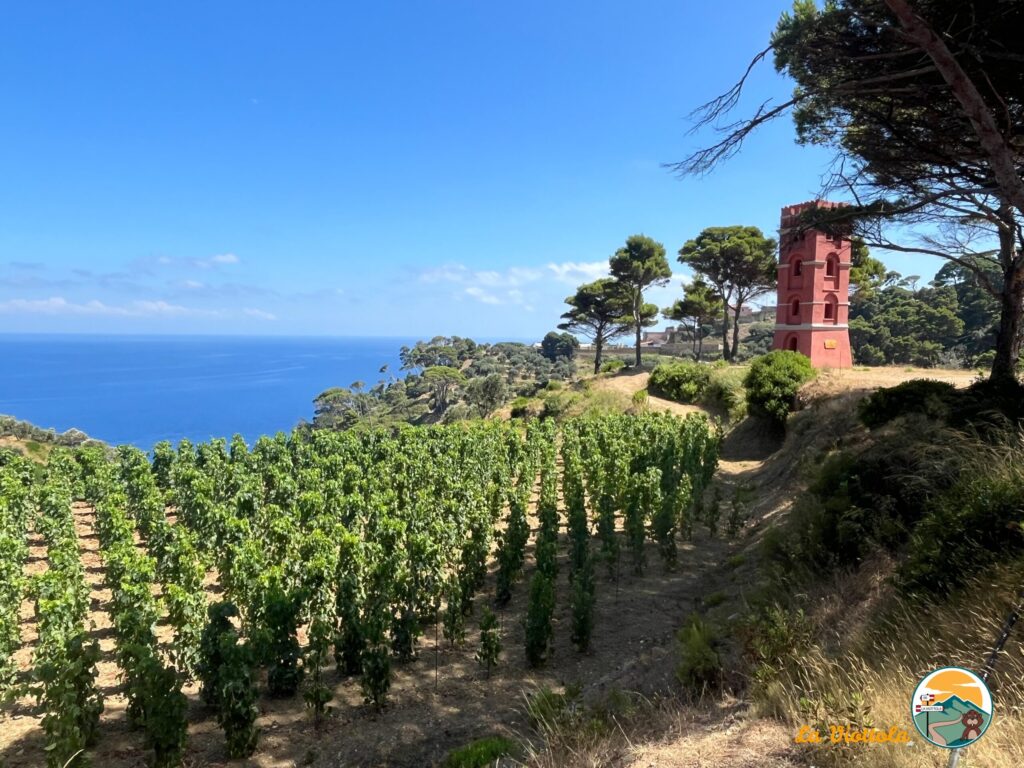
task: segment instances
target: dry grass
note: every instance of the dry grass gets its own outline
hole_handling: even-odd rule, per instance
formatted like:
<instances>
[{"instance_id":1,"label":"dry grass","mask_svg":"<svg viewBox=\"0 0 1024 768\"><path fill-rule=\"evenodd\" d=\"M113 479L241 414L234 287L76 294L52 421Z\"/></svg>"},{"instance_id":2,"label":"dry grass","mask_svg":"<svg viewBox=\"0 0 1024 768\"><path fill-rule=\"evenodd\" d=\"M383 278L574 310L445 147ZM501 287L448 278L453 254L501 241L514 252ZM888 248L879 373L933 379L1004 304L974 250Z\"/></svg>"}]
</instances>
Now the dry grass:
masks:
<instances>
[{"instance_id":1,"label":"dry grass","mask_svg":"<svg viewBox=\"0 0 1024 768\"><path fill-rule=\"evenodd\" d=\"M881 768L933 768L938 752L918 736L909 718L910 698L918 681L932 669L953 664L980 671L1024 580L1024 564L1000 569L994 576L973 583L952 602L934 603L913 602L890 594L880 600L888 606L877 609L886 617L861 633L851 629L851 640L843 651L834 654L818 646L803 654L758 703L759 714L778 716L793 728L819 720L841 725L859 719L854 725L887 729L893 726L907 729L916 745L876 745L839 749L831 745L808 747L817 766L846 765ZM1024 640L1018 631L1001 653L989 682L996 708L993 724L982 739L965 751L962 765L974 768L1001 768L1024 765ZM835 585L853 597L864 577L854 576ZM863 696L863 705L853 705L857 694Z\"/></svg>"}]
</instances>

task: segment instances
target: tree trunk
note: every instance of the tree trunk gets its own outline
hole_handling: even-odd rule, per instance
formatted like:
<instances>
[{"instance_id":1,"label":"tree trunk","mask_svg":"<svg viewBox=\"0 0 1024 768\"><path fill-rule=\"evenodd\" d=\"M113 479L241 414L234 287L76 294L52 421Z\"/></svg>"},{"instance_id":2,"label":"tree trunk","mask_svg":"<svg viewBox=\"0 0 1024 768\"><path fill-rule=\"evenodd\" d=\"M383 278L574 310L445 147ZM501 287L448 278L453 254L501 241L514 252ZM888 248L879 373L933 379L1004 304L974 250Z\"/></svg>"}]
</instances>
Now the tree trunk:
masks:
<instances>
[{"instance_id":1,"label":"tree trunk","mask_svg":"<svg viewBox=\"0 0 1024 768\"><path fill-rule=\"evenodd\" d=\"M995 356L990 374L990 381L1016 381L1016 370L1020 355L1022 316L1024 312L1024 264L1016 252L1014 235L1012 229L1001 226L999 230L1001 262L1005 265L1003 289L1000 295L1000 319L996 342Z\"/></svg>"},{"instance_id":2,"label":"tree trunk","mask_svg":"<svg viewBox=\"0 0 1024 768\"><path fill-rule=\"evenodd\" d=\"M723 309L722 348L723 358L726 362L731 360L728 335L729 325L729 314L727 304Z\"/></svg>"},{"instance_id":3,"label":"tree trunk","mask_svg":"<svg viewBox=\"0 0 1024 768\"><path fill-rule=\"evenodd\" d=\"M635 304L634 315L636 324L635 331L635 364L638 369L642 365L641 351L641 341L642 327L640 319L640 315L639 302Z\"/></svg>"},{"instance_id":4,"label":"tree trunk","mask_svg":"<svg viewBox=\"0 0 1024 768\"><path fill-rule=\"evenodd\" d=\"M697 361L699 362L702 357L703 335L703 326L702 322L698 322L697 327L698 336L697 343Z\"/></svg>"},{"instance_id":5,"label":"tree trunk","mask_svg":"<svg viewBox=\"0 0 1024 768\"><path fill-rule=\"evenodd\" d=\"M595 337L595 351L594 374L599 374L602 360L603 342L603 331Z\"/></svg>"},{"instance_id":6,"label":"tree trunk","mask_svg":"<svg viewBox=\"0 0 1024 768\"><path fill-rule=\"evenodd\" d=\"M732 346L730 356L730 360L735 360L738 354L739 324L740 311L742 306L742 300L738 300L735 307L734 313Z\"/></svg>"}]
</instances>

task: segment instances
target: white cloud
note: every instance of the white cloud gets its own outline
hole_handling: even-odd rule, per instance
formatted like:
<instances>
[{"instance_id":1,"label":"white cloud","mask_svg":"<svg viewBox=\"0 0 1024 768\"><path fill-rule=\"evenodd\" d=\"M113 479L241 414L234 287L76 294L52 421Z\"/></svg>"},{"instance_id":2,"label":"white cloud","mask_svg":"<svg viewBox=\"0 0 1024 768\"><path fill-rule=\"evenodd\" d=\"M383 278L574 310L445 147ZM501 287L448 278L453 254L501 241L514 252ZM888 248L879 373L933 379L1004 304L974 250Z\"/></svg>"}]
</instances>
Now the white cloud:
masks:
<instances>
[{"instance_id":1,"label":"white cloud","mask_svg":"<svg viewBox=\"0 0 1024 768\"><path fill-rule=\"evenodd\" d=\"M73 302L61 297L52 297L47 299L16 299L0 302L0 312L11 314L85 315L104 316L171 316L217 314L213 311L193 309L159 300L155 301L138 300L125 305L110 305L97 300L92 300L82 303Z\"/></svg>"},{"instance_id":2,"label":"white cloud","mask_svg":"<svg viewBox=\"0 0 1024 768\"><path fill-rule=\"evenodd\" d=\"M194 280L189 279L182 282L182 286L188 289L195 290L204 288L204 283Z\"/></svg>"},{"instance_id":3,"label":"white cloud","mask_svg":"<svg viewBox=\"0 0 1024 768\"><path fill-rule=\"evenodd\" d=\"M609 275L609 264L607 260L590 262L574 262L552 263L547 264L547 268L554 276L558 280L568 285L575 287L583 283L587 283Z\"/></svg>"},{"instance_id":4,"label":"white cloud","mask_svg":"<svg viewBox=\"0 0 1024 768\"><path fill-rule=\"evenodd\" d=\"M450 264L420 272L419 278L423 283L449 283L461 287L461 294L488 305L505 305L509 304L524 306L528 298L522 288L536 283L546 277L543 269L524 267L512 267L502 270L472 270L461 264Z\"/></svg>"},{"instance_id":5,"label":"white cloud","mask_svg":"<svg viewBox=\"0 0 1024 768\"><path fill-rule=\"evenodd\" d=\"M216 264L237 264L240 260L238 256L232 253L217 254L210 258L209 262Z\"/></svg>"},{"instance_id":6,"label":"white cloud","mask_svg":"<svg viewBox=\"0 0 1024 768\"><path fill-rule=\"evenodd\" d=\"M203 309L174 304L161 300L136 300L123 305L114 305L95 300L75 302L59 296L45 299L13 299L0 302L0 314L20 314L80 316L133 317L227 317L240 314L245 316L268 320L276 320L275 315L262 310L249 308L239 311L219 309Z\"/></svg>"},{"instance_id":7,"label":"white cloud","mask_svg":"<svg viewBox=\"0 0 1024 768\"><path fill-rule=\"evenodd\" d=\"M465 294L485 304L497 305L502 303L501 299L478 286L469 286L465 288Z\"/></svg>"}]
</instances>

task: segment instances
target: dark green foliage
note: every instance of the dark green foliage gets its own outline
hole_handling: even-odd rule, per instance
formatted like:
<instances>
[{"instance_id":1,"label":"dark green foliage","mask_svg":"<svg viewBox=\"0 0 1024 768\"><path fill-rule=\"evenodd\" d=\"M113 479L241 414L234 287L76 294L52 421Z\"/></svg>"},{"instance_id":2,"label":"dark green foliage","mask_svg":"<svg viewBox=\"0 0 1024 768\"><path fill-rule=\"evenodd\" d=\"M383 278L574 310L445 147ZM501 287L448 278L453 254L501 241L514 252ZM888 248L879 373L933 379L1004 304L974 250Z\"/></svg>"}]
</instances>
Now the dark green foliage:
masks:
<instances>
[{"instance_id":1,"label":"dark green foliage","mask_svg":"<svg viewBox=\"0 0 1024 768\"><path fill-rule=\"evenodd\" d=\"M813 625L802 610L790 611L773 602L749 618L744 629L744 655L752 670L752 676L756 692L762 692L786 670L802 662L802 656L811 646L814 635Z\"/></svg>"},{"instance_id":2,"label":"dark green foliage","mask_svg":"<svg viewBox=\"0 0 1024 768\"><path fill-rule=\"evenodd\" d=\"M370 641L362 651L362 667L361 684L365 701L379 710L383 708L386 702L391 680L391 663L387 643Z\"/></svg>"},{"instance_id":3,"label":"dark green foliage","mask_svg":"<svg viewBox=\"0 0 1024 768\"><path fill-rule=\"evenodd\" d=\"M37 696L39 701L47 704L41 723L47 739L47 765L63 768L78 751L95 744L97 736L99 717L104 707L102 697L96 686L96 666L100 653L98 645L95 641L87 642L83 633L77 633L66 639L63 648L54 648L48 639L36 654L34 676L39 685ZM69 764L73 766L85 765L85 758L80 756Z\"/></svg>"},{"instance_id":4,"label":"dark green foliage","mask_svg":"<svg viewBox=\"0 0 1024 768\"><path fill-rule=\"evenodd\" d=\"M578 340L571 333L557 333L553 331L546 334L541 343L541 354L549 360L555 361L561 358L572 360L576 356L579 346Z\"/></svg>"},{"instance_id":5,"label":"dark green foliage","mask_svg":"<svg viewBox=\"0 0 1024 768\"><path fill-rule=\"evenodd\" d=\"M543 406L540 415L542 419L549 419L560 420L568 414L570 409L579 399L578 395L569 392L552 394L543 399Z\"/></svg>"},{"instance_id":6,"label":"dark green foliage","mask_svg":"<svg viewBox=\"0 0 1024 768\"><path fill-rule=\"evenodd\" d=\"M600 366L599 373L616 373L626 367L626 362L619 358L615 358L603 362Z\"/></svg>"},{"instance_id":7,"label":"dark green foliage","mask_svg":"<svg viewBox=\"0 0 1024 768\"><path fill-rule=\"evenodd\" d=\"M610 491L606 490L601 492L598 498L597 532L601 542L600 557L606 564L609 576L615 575L617 569L619 557L619 543L615 528L615 517L616 509L614 496Z\"/></svg>"},{"instance_id":8,"label":"dark green foliage","mask_svg":"<svg viewBox=\"0 0 1024 768\"><path fill-rule=\"evenodd\" d=\"M678 635L680 659L676 672L677 677L689 694L698 696L715 689L720 685L722 678L722 660L719 650L721 640L711 626L695 613Z\"/></svg>"},{"instance_id":9,"label":"dark green foliage","mask_svg":"<svg viewBox=\"0 0 1024 768\"><path fill-rule=\"evenodd\" d=\"M739 321L741 309L753 298L776 284L777 263L775 258L776 241L765 236L756 226L707 227L694 239L687 241L679 251L679 261L703 277L712 289L705 294L708 300L720 299L732 312L733 333L730 347L728 335L729 322L722 322L723 357L728 361L737 358L739 341Z\"/></svg>"},{"instance_id":10,"label":"dark green foliage","mask_svg":"<svg viewBox=\"0 0 1024 768\"><path fill-rule=\"evenodd\" d=\"M898 583L905 592L924 592L943 595L960 586L989 564L1024 554L1024 470L1019 466L1000 469L996 460L990 468L964 472L954 486L933 501L911 537L907 559L899 568ZM1024 455L1018 448L1017 456Z\"/></svg>"},{"instance_id":11,"label":"dark green foliage","mask_svg":"<svg viewBox=\"0 0 1024 768\"><path fill-rule=\"evenodd\" d=\"M486 605L482 611L480 623L480 646L476 655L477 662L485 668L488 679L492 670L497 664L500 656L501 646L497 617Z\"/></svg>"},{"instance_id":12,"label":"dark green foliage","mask_svg":"<svg viewBox=\"0 0 1024 768\"><path fill-rule=\"evenodd\" d=\"M164 666L155 655L150 655L144 665L142 675L144 682L142 703L146 742L154 751L153 768L174 768L180 765L187 735L187 699L182 690L182 678L173 667Z\"/></svg>"},{"instance_id":13,"label":"dark green foliage","mask_svg":"<svg viewBox=\"0 0 1024 768\"><path fill-rule=\"evenodd\" d=\"M594 621L593 616L595 600L595 584L592 559L588 555L575 573L571 587L572 642L577 651L584 652L588 650L593 630Z\"/></svg>"},{"instance_id":14,"label":"dark green foliage","mask_svg":"<svg viewBox=\"0 0 1024 768\"><path fill-rule=\"evenodd\" d=\"M496 600L499 605L505 605L511 600L512 586L520 574L525 557L525 548L529 535L529 529L526 515L528 502L521 490L512 494L509 500L509 512L505 530L499 534L498 565L496 588Z\"/></svg>"},{"instance_id":15,"label":"dark green foliage","mask_svg":"<svg viewBox=\"0 0 1024 768\"><path fill-rule=\"evenodd\" d=\"M753 361L744 380L747 402L752 412L763 416L780 425L784 424L789 413L792 409L797 392L802 384L814 377L815 372L808 358L796 352L785 350L776 350Z\"/></svg>"},{"instance_id":16,"label":"dark green foliage","mask_svg":"<svg viewBox=\"0 0 1024 768\"><path fill-rule=\"evenodd\" d=\"M512 418L516 418L527 419L539 417L543 406L542 402L539 399L522 396L517 398L512 402L510 414Z\"/></svg>"},{"instance_id":17,"label":"dark green foliage","mask_svg":"<svg viewBox=\"0 0 1024 768\"><path fill-rule=\"evenodd\" d=\"M228 756L234 759L247 757L254 752L260 732L255 723L259 715L257 690L254 679L255 661L251 648L246 644L240 643L237 634L232 630L220 636L218 687L217 698L219 702L218 721L225 733Z\"/></svg>"},{"instance_id":18,"label":"dark green foliage","mask_svg":"<svg viewBox=\"0 0 1024 768\"><path fill-rule=\"evenodd\" d=\"M928 287L917 289L912 282L903 280L899 273L889 273L884 284L876 289L856 292L851 298L849 330L851 345L856 362L868 365L883 365L896 364L932 367L946 361L955 361L965 324L958 316L959 307L955 290L951 287Z\"/></svg>"},{"instance_id":19,"label":"dark green foliage","mask_svg":"<svg viewBox=\"0 0 1024 768\"><path fill-rule=\"evenodd\" d=\"M487 768L495 765L500 758L513 754L519 750L516 743L509 738L495 736L481 739L449 752L441 764L441 768Z\"/></svg>"},{"instance_id":20,"label":"dark green foliage","mask_svg":"<svg viewBox=\"0 0 1024 768\"><path fill-rule=\"evenodd\" d=\"M446 593L446 605L443 617L443 634L452 646L460 645L464 642L466 633L465 624L466 611L460 587L457 582L450 585Z\"/></svg>"},{"instance_id":21,"label":"dark green foliage","mask_svg":"<svg viewBox=\"0 0 1024 768\"><path fill-rule=\"evenodd\" d=\"M564 299L571 308L561 316L565 320L558 328L581 334L593 342L594 350L594 374L606 370L603 361L603 349L608 342L626 332L630 326L630 293L621 282L610 278L603 278L591 283L580 285L575 294ZM619 364L615 371L624 364Z\"/></svg>"},{"instance_id":22,"label":"dark green foliage","mask_svg":"<svg viewBox=\"0 0 1024 768\"><path fill-rule=\"evenodd\" d=\"M359 674L362 668L362 652L365 645L360 614L361 592L360 576L359 539L348 531L341 535L338 566L336 577L336 615L340 625L335 637L335 646L334 655L339 672L350 675Z\"/></svg>"},{"instance_id":23,"label":"dark green foliage","mask_svg":"<svg viewBox=\"0 0 1024 768\"><path fill-rule=\"evenodd\" d=\"M666 285L672 274L666 258L664 245L641 233L627 238L626 243L613 254L609 262L610 273L619 286L628 308L626 315L635 334L635 364L639 367L642 361L641 354L642 329L656 324L659 311L656 305L644 302L643 293L648 287Z\"/></svg>"},{"instance_id":24,"label":"dark green foliage","mask_svg":"<svg viewBox=\"0 0 1024 768\"><path fill-rule=\"evenodd\" d=\"M270 695L277 697L287 697L295 694L302 680L303 670L300 666L301 650L298 641L297 634L299 603L294 597L275 587L270 590L265 599L263 607L263 625L261 629L261 656L268 668L267 684Z\"/></svg>"},{"instance_id":25,"label":"dark green foliage","mask_svg":"<svg viewBox=\"0 0 1024 768\"><path fill-rule=\"evenodd\" d=\"M555 604L555 595L553 579L538 570L531 579L529 600L525 622L525 650L528 664L533 667L541 666L547 659L552 633L551 623Z\"/></svg>"},{"instance_id":26,"label":"dark green foliage","mask_svg":"<svg viewBox=\"0 0 1024 768\"><path fill-rule=\"evenodd\" d=\"M649 387L652 393L681 403L695 403L703 394L711 379L712 370L709 366L694 362L680 361L660 362L650 374Z\"/></svg>"},{"instance_id":27,"label":"dark green foliage","mask_svg":"<svg viewBox=\"0 0 1024 768\"><path fill-rule=\"evenodd\" d=\"M869 428L876 428L900 416L913 413L920 414L932 420L943 422L948 420L954 400L956 391L954 386L946 382L924 379L917 379L901 383L893 387L879 389L858 403L858 414L862 423Z\"/></svg>"}]
</instances>

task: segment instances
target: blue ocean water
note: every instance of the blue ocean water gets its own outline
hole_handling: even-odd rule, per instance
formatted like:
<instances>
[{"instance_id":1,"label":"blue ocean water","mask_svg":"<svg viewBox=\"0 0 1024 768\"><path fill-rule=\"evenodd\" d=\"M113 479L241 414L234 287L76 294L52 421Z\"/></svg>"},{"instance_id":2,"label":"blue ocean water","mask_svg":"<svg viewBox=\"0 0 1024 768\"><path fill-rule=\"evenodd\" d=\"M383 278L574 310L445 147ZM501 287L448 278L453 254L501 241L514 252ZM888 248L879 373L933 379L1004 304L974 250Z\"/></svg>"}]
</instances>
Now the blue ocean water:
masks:
<instances>
[{"instance_id":1,"label":"blue ocean water","mask_svg":"<svg viewBox=\"0 0 1024 768\"><path fill-rule=\"evenodd\" d=\"M251 443L261 435L290 430L300 421L313 419L313 397L331 386L347 386L358 379L371 385L384 376L378 370L387 363L392 374L399 375L399 349L415 339L389 338L295 338L44 335L0 335L0 412L59 432L74 427L112 444L130 443L147 450L160 440L203 440L240 434Z\"/></svg>"}]
</instances>

